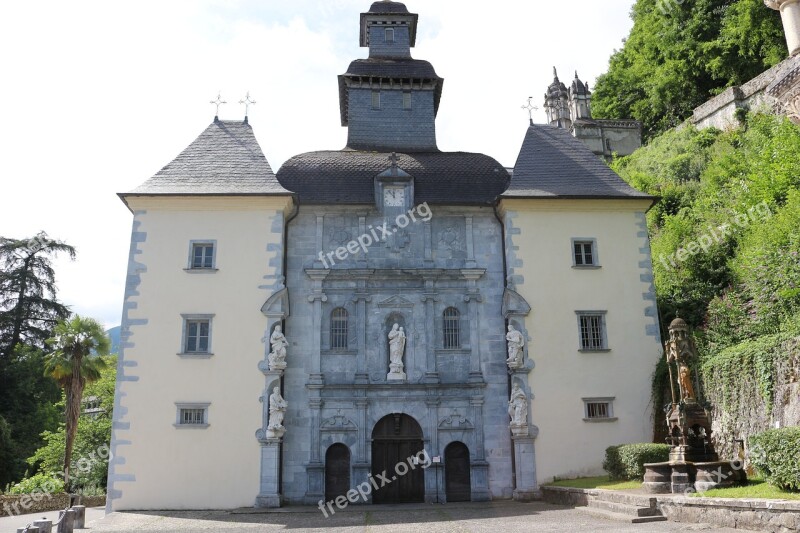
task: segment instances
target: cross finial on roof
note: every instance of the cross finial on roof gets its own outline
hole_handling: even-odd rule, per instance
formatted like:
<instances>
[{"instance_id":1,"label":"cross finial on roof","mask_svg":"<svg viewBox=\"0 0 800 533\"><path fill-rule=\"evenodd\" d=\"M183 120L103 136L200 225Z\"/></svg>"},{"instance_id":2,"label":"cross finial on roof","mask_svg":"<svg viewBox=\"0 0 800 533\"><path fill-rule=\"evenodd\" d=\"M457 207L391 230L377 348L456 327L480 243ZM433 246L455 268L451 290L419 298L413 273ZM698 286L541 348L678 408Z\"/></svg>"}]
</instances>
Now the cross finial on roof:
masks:
<instances>
[{"instance_id":1,"label":"cross finial on roof","mask_svg":"<svg viewBox=\"0 0 800 533\"><path fill-rule=\"evenodd\" d=\"M398 165L397 164L399 160L395 152L392 152L390 156L388 158L391 163L391 168L396 169Z\"/></svg>"},{"instance_id":2,"label":"cross finial on roof","mask_svg":"<svg viewBox=\"0 0 800 533\"><path fill-rule=\"evenodd\" d=\"M219 108L221 104L226 104L227 102L221 99L221 91L219 91L217 96L215 100L210 101L210 103L215 105L216 106L215 117L215 122L218 121Z\"/></svg>"},{"instance_id":3,"label":"cross finial on roof","mask_svg":"<svg viewBox=\"0 0 800 533\"><path fill-rule=\"evenodd\" d=\"M532 102L533 97L528 97L527 104L520 107L523 109L527 110L529 114L529 117L530 125L533 125L532 114L534 110L538 110L539 108L538 107L533 105Z\"/></svg>"},{"instance_id":4,"label":"cross finial on roof","mask_svg":"<svg viewBox=\"0 0 800 533\"><path fill-rule=\"evenodd\" d=\"M558 79L557 70L555 66L554 65L553 70L554 78Z\"/></svg>"},{"instance_id":5,"label":"cross finial on roof","mask_svg":"<svg viewBox=\"0 0 800 533\"><path fill-rule=\"evenodd\" d=\"M251 98L248 91L245 98L239 101L239 104L244 104L245 106L245 116L244 121L247 122L248 120L249 106L252 105L256 104L256 101L251 99Z\"/></svg>"}]
</instances>

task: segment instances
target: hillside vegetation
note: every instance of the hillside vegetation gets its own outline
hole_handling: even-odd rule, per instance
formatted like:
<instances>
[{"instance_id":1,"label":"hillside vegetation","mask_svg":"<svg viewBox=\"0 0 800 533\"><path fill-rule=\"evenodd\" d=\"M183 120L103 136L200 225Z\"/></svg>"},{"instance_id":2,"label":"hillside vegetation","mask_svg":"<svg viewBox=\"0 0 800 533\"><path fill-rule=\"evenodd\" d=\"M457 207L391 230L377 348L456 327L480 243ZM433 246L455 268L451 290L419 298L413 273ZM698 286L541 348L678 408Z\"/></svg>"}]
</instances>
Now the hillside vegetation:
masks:
<instances>
[{"instance_id":1,"label":"hillside vegetation","mask_svg":"<svg viewBox=\"0 0 800 533\"><path fill-rule=\"evenodd\" d=\"M678 125L691 115L693 109L728 87L742 84L788 57L779 13L766 7L762 0L637 0L632 10L633 27L622 48L611 56L607 73L598 77L592 102L594 115L599 118L633 118L642 121L644 137L648 139Z\"/></svg>"}]
</instances>

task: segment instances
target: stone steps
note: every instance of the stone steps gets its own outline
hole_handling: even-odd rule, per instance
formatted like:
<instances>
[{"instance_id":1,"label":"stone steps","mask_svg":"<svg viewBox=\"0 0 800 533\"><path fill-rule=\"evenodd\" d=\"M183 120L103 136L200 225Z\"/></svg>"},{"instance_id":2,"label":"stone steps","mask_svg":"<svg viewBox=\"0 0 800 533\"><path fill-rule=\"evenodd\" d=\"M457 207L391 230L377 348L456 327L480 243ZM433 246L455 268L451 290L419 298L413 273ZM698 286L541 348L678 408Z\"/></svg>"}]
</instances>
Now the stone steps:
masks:
<instances>
[{"instance_id":1,"label":"stone steps","mask_svg":"<svg viewBox=\"0 0 800 533\"><path fill-rule=\"evenodd\" d=\"M614 492L599 491L589 497L587 506L579 509L592 514L614 520L632 523L641 523L667 520L658 508L656 502L656 498L640 495Z\"/></svg>"}]
</instances>

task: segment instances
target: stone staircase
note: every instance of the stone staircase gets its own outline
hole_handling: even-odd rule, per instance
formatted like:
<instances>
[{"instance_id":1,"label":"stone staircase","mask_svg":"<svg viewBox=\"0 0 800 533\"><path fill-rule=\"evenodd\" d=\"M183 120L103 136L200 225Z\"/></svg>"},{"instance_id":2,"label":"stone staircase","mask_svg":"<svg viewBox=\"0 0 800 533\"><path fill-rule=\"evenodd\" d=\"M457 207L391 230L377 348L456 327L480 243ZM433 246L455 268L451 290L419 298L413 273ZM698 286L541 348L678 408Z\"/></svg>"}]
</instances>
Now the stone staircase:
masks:
<instances>
[{"instance_id":1,"label":"stone staircase","mask_svg":"<svg viewBox=\"0 0 800 533\"><path fill-rule=\"evenodd\" d=\"M594 490L587 495L587 506L576 508L584 512L615 520L633 523L641 523L667 520L658 507L656 498L638 494L628 494L614 491Z\"/></svg>"}]
</instances>

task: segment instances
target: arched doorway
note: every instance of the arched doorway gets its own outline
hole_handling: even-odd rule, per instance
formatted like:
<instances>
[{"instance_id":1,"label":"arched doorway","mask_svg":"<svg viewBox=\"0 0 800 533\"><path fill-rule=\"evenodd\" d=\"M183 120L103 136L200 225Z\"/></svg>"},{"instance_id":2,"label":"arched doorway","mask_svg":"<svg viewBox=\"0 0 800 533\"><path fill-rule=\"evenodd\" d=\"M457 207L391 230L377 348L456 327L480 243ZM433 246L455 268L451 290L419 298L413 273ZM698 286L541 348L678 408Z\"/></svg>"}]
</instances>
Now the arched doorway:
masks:
<instances>
[{"instance_id":1,"label":"arched doorway","mask_svg":"<svg viewBox=\"0 0 800 533\"><path fill-rule=\"evenodd\" d=\"M337 443L330 446L327 450L325 456L325 497L326 501L332 501L341 495L345 495L350 488L350 461L351 455L349 449L345 444Z\"/></svg>"},{"instance_id":2,"label":"arched doorway","mask_svg":"<svg viewBox=\"0 0 800 533\"><path fill-rule=\"evenodd\" d=\"M469 451L466 445L460 442L452 442L445 448L445 482L446 498L448 503L452 502L471 501L471 489L470 458Z\"/></svg>"},{"instance_id":3,"label":"arched doorway","mask_svg":"<svg viewBox=\"0 0 800 533\"><path fill-rule=\"evenodd\" d=\"M413 470L409 463L409 458L416 456L424 448L422 429L415 419L407 415L398 413L383 417L375 426L372 433L372 476L380 487L372 493L372 503L420 503L424 501L424 471L421 466L415 464ZM384 475L388 482L382 481ZM405 466L398 467L402 462Z\"/></svg>"}]
</instances>

